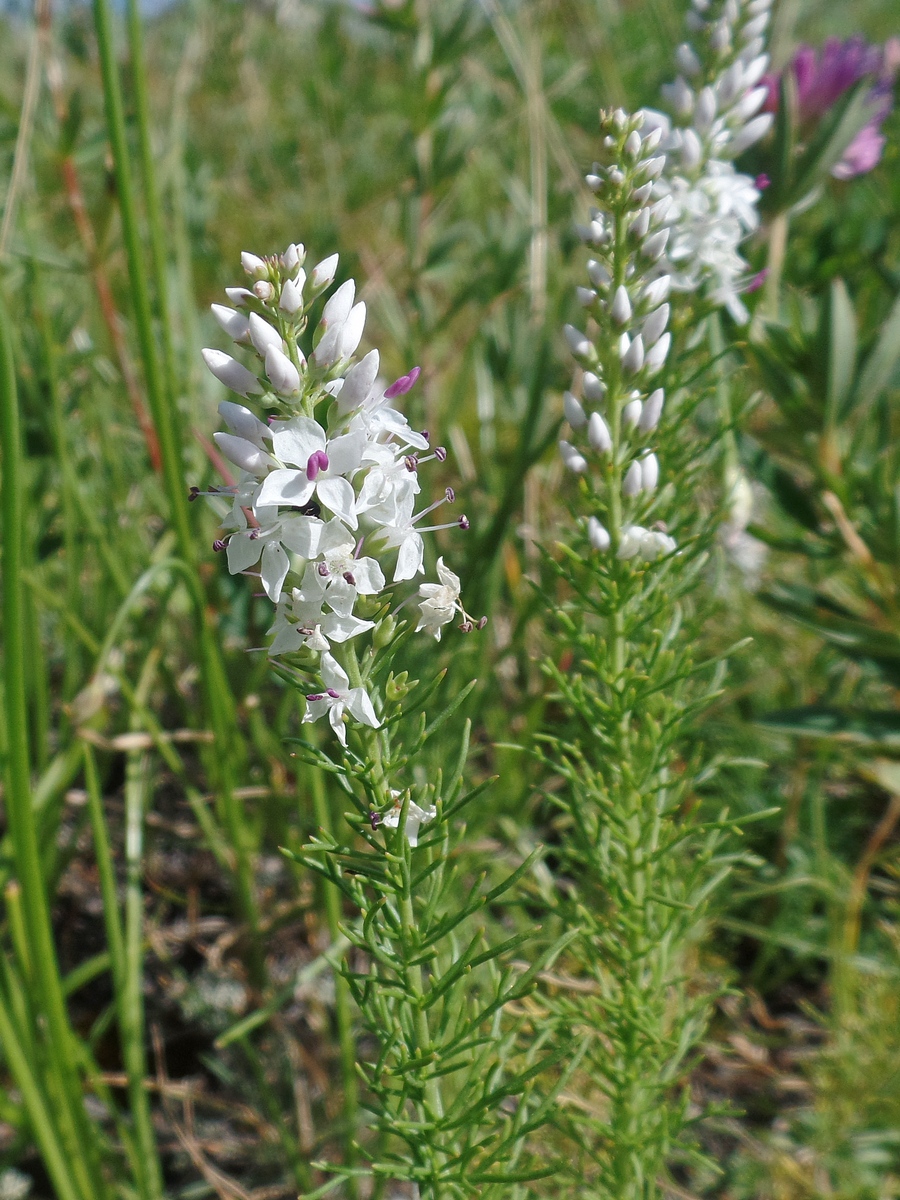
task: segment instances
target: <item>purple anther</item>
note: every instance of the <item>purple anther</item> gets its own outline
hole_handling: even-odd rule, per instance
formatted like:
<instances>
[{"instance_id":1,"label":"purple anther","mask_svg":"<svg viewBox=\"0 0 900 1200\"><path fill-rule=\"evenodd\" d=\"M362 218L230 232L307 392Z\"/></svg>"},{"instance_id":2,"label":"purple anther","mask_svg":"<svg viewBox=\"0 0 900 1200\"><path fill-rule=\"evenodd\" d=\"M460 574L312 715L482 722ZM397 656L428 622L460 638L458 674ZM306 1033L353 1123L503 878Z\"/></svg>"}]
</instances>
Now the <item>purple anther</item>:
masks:
<instances>
[{"instance_id":1,"label":"purple anther","mask_svg":"<svg viewBox=\"0 0 900 1200\"><path fill-rule=\"evenodd\" d=\"M319 450L309 456L306 471L307 477L309 481L314 481L317 477L320 470L319 461Z\"/></svg>"},{"instance_id":2,"label":"purple anther","mask_svg":"<svg viewBox=\"0 0 900 1200\"><path fill-rule=\"evenodd\" d=\"M386 399L392 399L409 392L417 380L421 372L421 368L416 366L407 374L399 378L391 385L386 390L384 394Z\"/></svg>"},{"instance_id":3,"label":"purple anther","mask_svg":"<svg viewBox=\"0 0 900 1200\"><path fill-rule=\"evenodd\" d=\"M381 822L380 814L373 810L368 813L369 821L373 830L377 830Z\"/></svg>"},{"instance_id":4,"label":"purple anther","mask_svg":"<svg viewBox=\"0 0 900 1200\"><path fill-rule=\"evenodd\" d=\"M189 490L188 498L189 502L193 502L199 497L200 493L200 489L196 486L192 486Z\"/></svg>"},{"instance_id":5,"label":"purple anther","mask_svg":"<svg viewBox=\"0 0 900 1200\"><path fill-rule=\"evenodd\" d=\"M340 694L335 690L330 687L327 691L328 696L334 699L340 699Z\"/></svg>"},{"instance_id":6,"label":"purple anther","mask_svg":"<svg viewBox=\"0 0 900 1200\"><path fill-rule=\"evenodd\" d=\"M455 501L455 490L451 487L447 487L445 491L445 496L447 501L451 503Z\"/></svg>"},{"instance_id":7,"label":"purple anther","mask_svg":"<svg viewBox=\"0 0 900 1200\"><path fill-rule=\"evenodd\" d=\"M746 286L744 290L748 293L753 293L763 287L769 274L769 268L764 268L753 277Z\"/></svg>"},{"instance_id":8,"label":"purple anther","mask_svg":"<svg viewBox=\"0 0 900 1200\"><path fill-rule=\"evenodd\" d=\"M437 446L434 451L434 454L438 461L445 462L447 457L447 452L446 448L442 446Z\"/></svg>"},{"instance_id":9,"label":"purple anther","mask_svg":"<svg viewBox=\"0 0 900 1200\"><path fill-rule=\"evenodd\" d=\"M356 581L354 576L350 570L343 573L343 579L351 586L356 587Z\"/></svg>"},{"instance_id":10,"label":"purple anther","mask_svg":"<svg viewBox=\"0 0 900 1200\"><path fill-rule=\"evenodd\" d=\"M470 526L469 518L464 514L459 517L457 522L458 526L461 530L465 531L469 530Z\"/></svg>"},{"instance_id":11,"label":"purple anther","mask_svg":"<svg viewBox=\"0 0 900 1200\"><path fill-rule=\"evenodd\" d=\"M472 622L467 619L460 624L459 629L464 633L469 633L473 631L474 626Z\"/></svg>"},{"instance_id":12,"label":"purple anther","mask_svg":"<svg viewBox=\"0 0 900 1200\"><path fill-rule=\"evenodd\" d=\"M260 536L261 531L260 531L259 527L255 527L250 530L249 535L249 540L257 540Z\"/></svg>"},{"instance_id":13,"label":"purple anther","mask_svg":"<svg viewBox=\"0 0 900 1200\"><path fill-rule=\"evenodd\" d=\"M316 452L319 468L323 471L327 471L329 467L329 460L325 451L320 450Z\"/></svg>"},{"instance_id":14,"label":"purple anther","mask_svg":"<svg viewBox=\"0 0 900 1200\"><path fill-rule=\"evenodd\" d=\"M430 432L426 430L422 430L421 435L428 443L430 440Z\"/></svg>"},{"instance_id":15,"label":"purple anther","mask_svg":"<svg viewBox=\"0 0 900 1200\"><path fill-rule=\"evenodd\" d=\"M483 630L486 626L488 622L487 616L482 616L477 623L476 627L479 631Z\"/></svg>"},{"instance_id":16,"label":"purple anther","mask_svg":"<svg viewBox=\"0 0 900 1200\"><path fill-rule=\"evenodd\" d=\"M771 181L768 175L763 172L755 177L754 184L757 190L763 191L771 185Z\"/></svg>"},{"instance_id":17,"label":"purple anther","mask_svg":"<svg viewBox=\"0 0 900 1200\"><path fill-rule=\"evenodd\" d=\"M226 549L227 544L225 540L221 539L216 539L213 543L213 550L217 553L222 551Z\"/></svg>"},{"instance_id":18,"label":"purple anther","mask_svg":"<svg viewBox=\"0 0 900 1200\"><path fill-rule=\"evenodd\" d=\"M407 471L414 473L417 471L418 462L417 457L413 454L406 456L404 461Z\"/></svg>"},{"instance_id":19,"label":"purple anther","mask_svg":"<svg viewBox=\"0 0 900 1200\"><path fill-rule=\"evenodd\" d=\"M323 694L310 694L306 696L306 699L309 703L319 701L325 698Z\"/></svg>"},{"instance_id":20,"label":"purple anther","mask_svg":"<svg viewBox=\"0 0 900 1200\"><path fill-rule=\"evenodd\" d=\"M330 575L329 568L325 562L322 562L317 565L317 572L321 577L326 578Z\"/></svg>"}]
</instances>

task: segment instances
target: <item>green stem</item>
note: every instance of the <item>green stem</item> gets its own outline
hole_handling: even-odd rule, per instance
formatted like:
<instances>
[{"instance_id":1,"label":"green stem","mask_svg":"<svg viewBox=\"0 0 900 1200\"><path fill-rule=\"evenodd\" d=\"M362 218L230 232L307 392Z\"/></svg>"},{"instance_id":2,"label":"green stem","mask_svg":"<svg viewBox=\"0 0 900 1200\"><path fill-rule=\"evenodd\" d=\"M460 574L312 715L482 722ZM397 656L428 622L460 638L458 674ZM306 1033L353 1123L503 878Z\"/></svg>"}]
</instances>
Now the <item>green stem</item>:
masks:
<instances>
[{"instance_id":1,"label":"green stem","mask_svg":"<svg viewBox=\"0 0 900 1200\"><path fill-rule=\"evenodd\" d=\"M25 625L21 587L22 557L23 488L18 397L6 309L0 308L0 443L3 449L2 472L2 582L4 637L3 668L7 730L7 786L5 805L16 870L21 887L35 973L44 1012L51 1058L63 1100L58 1118L68 1136L72 1176L86 1200L96 1200L108 1193L101 1171L96 1131L85 1113L77 1064L77 1055L63 995L47 897L45 889L31 791L25 675Z\"/></svg>"},{"instance_id":2,"label":"green stem","mask_svg":"<svg viewBox=\"0 0 900 1200\"><path fill-rule=\"evenodd\" d=\"M359 1110L359 1090L356 1066L356 1046L353 1029L349 984L339 970L335 970L335 1000L342 1075L344 1115L347 1128L345 1150L348 1166L354 1167L358 1164L355 1140ZM333 826L322 772L314 768L310 773L315 819L325 833L331 835ZM322 884L331 945L336 945L341 937L341 903L339 889L325 879ZM355 1200L359 1194L357 1178L351 1176L347 1180L348 1195Z\"/></svg>"}]
</instances>

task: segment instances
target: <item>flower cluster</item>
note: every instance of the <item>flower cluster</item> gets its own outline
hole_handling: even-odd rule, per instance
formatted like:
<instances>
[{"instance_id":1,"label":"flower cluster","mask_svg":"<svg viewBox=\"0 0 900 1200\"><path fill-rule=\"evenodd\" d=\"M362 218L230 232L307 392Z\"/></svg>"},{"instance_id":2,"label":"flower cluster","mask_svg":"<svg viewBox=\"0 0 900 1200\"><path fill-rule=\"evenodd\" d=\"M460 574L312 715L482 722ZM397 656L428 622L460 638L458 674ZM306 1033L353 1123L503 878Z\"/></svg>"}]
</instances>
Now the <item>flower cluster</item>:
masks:
<instances>
[{"instance_id":1,"label":"flower cluster","mask_svg":"<svg viewBox=\"0 0 900 1200\"><path fill-rule=\"evenodd\" d=\"M773 123L772 113L762 111L769 92L762 81L770 60L764 50L772 0L694 0L686 21L693 40L678 47L677 62L680 72L674 82L663 87L663 99L671 115L650 111L646 113L647 125L662 130L661 151L667 155L668 167L657 183L654 195L671 197L670 221L673 230L665 261L675 290L694 291L702 287L714 304L724 306L742 324L749 316L740 296L748 284L747 265L738 250L741 243L758 225L759 182L736 170L732 161L764 135Z\"/></svg>"},{"instance_id":2,"label":"flower cluster","mask_svg":"<svg viewBox=\"0 0 900 1200\"><path fill-rule=\"evenodd\" d=\"M559 449L566 467L579 474L587 474L592 456L598 461L609 485L622 493L610 500L610 530L595 515L588 518L588 538L596 551L614 550L619 560L640 557L648 561L675 550L675 542L662 530L645 528L632 520L642 502L659 484L659 461L648 443L659 422L664 403L664 390L653 383L668 355L672 335L667 332L671 275L661 266L672 234L667 225L672 204L670 195L654 200L655 184L665 168L665 157L657 152L664 133L657 127L645 132L644 113L629 117L620 109L605 118L604 148L610 152L611 166L595 165L587 180L601 207L592 209L590 225L578 227L582 237L597 255L588 262L589 288L578 288L578 299L601 330L595 341L570 324L564 328L571 351L583 370L580 400L570 391L564 397L564 413L573 433L572 440L560 440Z\"/></svg>"},{"instance_id":3,"label":"flower cluster","mask_svg":"<svg viewBox=\"0 0 900 1200\"><path fill-rule=\"evenodd\" d=\"M215 489L216 496L230 495L233 502L215 549L225 551L231 573L258 570L264 591L276 606L269 655L304 653L301 663L321 687L307 695L306 721L327 716L342 743L346 744L345 713L373 729L381 723L371 698L335 658L335 648L373 627L389 570L394 584L409 581L424 572L424 531L469 526L465 516L429 527L421 523L432 511L456 499L450 487L437 502L415 510L421 490L419 467L447 456L442 446L430 451L428 433L415 431L392 402L413 388L420 371L415 368L386 388L380 381L377 349L354 362L366 320L366 303L357 300L354 280L345 282L328 298L306 352L301 348L313 306L334 281L339 256L328 257L306 274L304 246L292 244L282 255L266 258L247 253L241 257L249 286L226 289L234 307L211 306L221 329L257 356L254 370L218 349L202 352L210 371L232 391L275 412L263 422L245 405L225 400L218 407L229 431L214 434L220 452L242 472L235 486ZM459 578L438 560L438 582L420 586L419 626L440 640L442 628L461 613L466 631L474 626L459 600Z\"/></svg>"},{"instance_id":4,"label":"flower cluster","mask_svg":"<svg viewBox=\"0 0 900 1200\"><path fill-rule=\"evenodd\" d=\"M829 38L820 53L807 44L799 48L787 69L792 73L797 93L797 116L801 129L809 130L852 87L867 77L873 81L867 102L872 116L845 150L840 160L830 171L837 179L848 179L871 171L881 159L886 139L881 132L881 127L893 104L893 79L900 57L900 42L893 38L884 47L869 45L860 36L844 40ZM781 75L769 74L762 81L767 89L765 109L769 113L777 112L780 96Z\"/></svg>"}]
</instances>

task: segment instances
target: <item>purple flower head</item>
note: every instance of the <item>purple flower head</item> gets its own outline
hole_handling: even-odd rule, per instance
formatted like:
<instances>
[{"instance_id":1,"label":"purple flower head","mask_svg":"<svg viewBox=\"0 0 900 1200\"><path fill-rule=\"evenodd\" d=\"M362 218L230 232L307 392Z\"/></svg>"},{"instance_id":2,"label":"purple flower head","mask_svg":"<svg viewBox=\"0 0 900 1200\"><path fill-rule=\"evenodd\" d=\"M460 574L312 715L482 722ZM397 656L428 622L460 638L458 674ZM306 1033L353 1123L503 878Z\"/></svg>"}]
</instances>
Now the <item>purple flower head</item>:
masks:
<instances>
[{"instance_id":1,"label":"purple flower head","mask_svg":"<svg viewBox=\"0 0 900 1200\"><path fill-rule=\"evenodd\" d=\"M892 80L897 67L897 50L893 39L883 47L870 45L858 36L842 41L833 37L827 40L820 53L807 44L799 48L790 65L797 86L798 114L801 125L809 125L822 117L851 87L866 77L872 78L874 85L868 96L871 118L846 149L843 158L832 170L832 175L843 180L871 171L880 160L885 141L879 127L892 108ZM780 95L780 76L770 73L761 81L768 89L765 111L777 112Z\"/></svg>"},{"instance_id":2,"label":"purple flower head","mask_svg":"<svg viewBox=\"0 0 900 1200\"><path fill-rule=\"evenodd\" d=\"M417 365L407 374L402 376L386 389L384 395L386 399L392 399L409 392L416 382L421 372L421 368Z\"/></svg>"}]
</instances>

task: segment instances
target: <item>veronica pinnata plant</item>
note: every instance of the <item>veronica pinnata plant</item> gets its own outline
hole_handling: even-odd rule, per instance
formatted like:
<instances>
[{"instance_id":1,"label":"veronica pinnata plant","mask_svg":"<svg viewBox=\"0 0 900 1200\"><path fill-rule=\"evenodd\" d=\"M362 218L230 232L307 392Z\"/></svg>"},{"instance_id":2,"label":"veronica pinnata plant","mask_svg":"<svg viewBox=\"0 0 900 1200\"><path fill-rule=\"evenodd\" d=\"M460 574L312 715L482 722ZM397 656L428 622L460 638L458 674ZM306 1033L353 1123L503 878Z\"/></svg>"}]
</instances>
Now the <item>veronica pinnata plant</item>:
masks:
<instances>
[{"instance_id":1,"label":"veronica pinnata plant","mask_svg":"<svg viewBox=\"0 0 900 1200\"><path fill-rule=\"evenodd\" d=\"M465 783L468 727L453 757L432 766L432 739L462 702L469 688L430 721L426 712L443 673L422 684L397 669L406 641L420 631L437 638L458 617L463 633L484 626L463 609L458 577L438 558L436 581L410 586L424 571L424 531L469 526L465 517L424 527L428 514L456 499L450 488L433 504L421 504L420 467L447 456L393 406L417 382L417 368L385 388L375 349L354 363L366 312L349 280L327 300L312 338L307 337L311 308L334 280L336 254L305 274L303 246L293 245L278 257L242 256L249 286L227 289L235 307L213 306L218 323L251 354L252 368L219 350L203 351L208 367L227 387L271 412L266 422L244 405L226 400L219 408L230 431L214 435L220 451L242 472L236 484L213 490L214 501L231 500L216 548L225 551L231 572L257 573L275 610L268 650L280 675L302 695L303 723L328 719L335 741L298 741L296 756L333 781L349 809L342 832L323 826L295 857L338 889L349 908L342 930L357 953L341 970L377 1054L359 1065L371 1121L343 1165L322 1167L351 1182L359 1174L375 1175L377 1195L391 1179L410 1181L428 1198L505 1195L512 1181L542 1173L523 1157L527 1134L544 1120L550 1100L531 1097L542 1056L541 1040L520 1051L520 1022L507 1016L508 1005L531 990L540 963L525 971L502 967L502 958L527 938L522 934L499 942L486 936L486 913L530 867L530 862L489 890L465 874L463 810L484 792ZM353 1165L358 1151L369 1161L365 1168ZM415 601L415 626L404 614Z\"/></svg>"},{"instance_id":2,"label":"veronica pinnata plant","mask_svg":"<svg viewBox=\"0 0 900 1200\"><path fill-rule=\"evenodd\" d=\"M558 613L561 655L547 664L569 725L543 737L548 766L566 783L552 794L565 822L559 849L566 886L558 905L565 922L581 931L573 950L580 983L549 998L561 1030L589 1034L579 1087L568 1094L567 1122L580 1151L575 1194L629 1200L656 1196L671 1155L685 1151L689 1114L685 1077L691 1054L705 1028L710 1002L701 985L687 989L687 961L702 924L705 900L726 865L717 848L725 819L705 825L692 802L701 767L682 763L690 720L717 687L717 664L695 665L691 656L698 609L693 597L715 526L698 505L697 486L704 460L716 449L697 445L689 431L693 398L678 384L668 323L670 278L664 267L671 199L655 199L655 183L665 172L660 127L620 111L602 115L603 157L587 180L598 200L589 231L595 256L588 264L590 287L578 290L590 322L588 334L567 326L567 337L580 369L576 387L563 400L572 435L560 443L561 456L579 484L558 570L565 600Z\"/></svg>"}]
</instances>

